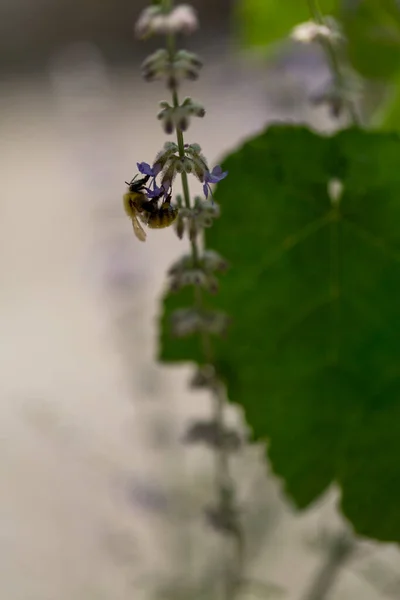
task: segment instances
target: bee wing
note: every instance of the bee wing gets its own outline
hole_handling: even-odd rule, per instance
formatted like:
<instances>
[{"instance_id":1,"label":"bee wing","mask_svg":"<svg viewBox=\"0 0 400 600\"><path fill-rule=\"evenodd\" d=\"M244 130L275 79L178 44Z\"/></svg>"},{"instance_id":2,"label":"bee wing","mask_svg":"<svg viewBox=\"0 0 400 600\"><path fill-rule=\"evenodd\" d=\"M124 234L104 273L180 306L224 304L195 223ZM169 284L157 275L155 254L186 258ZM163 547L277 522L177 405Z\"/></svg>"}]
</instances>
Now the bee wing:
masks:
<instances>
[{"instance_id":1,"label":"bee wing","mask_svg":"<svg viewBox=\"0 0 400 600\"><path fill-rule=\"evenodd\" d=\"M137 219L136 215L132 215L132 219L133 229L136 236L139 240L144 242L146 239L146 233L140 224L138 219Z\"/></svg>"}]
</instances>

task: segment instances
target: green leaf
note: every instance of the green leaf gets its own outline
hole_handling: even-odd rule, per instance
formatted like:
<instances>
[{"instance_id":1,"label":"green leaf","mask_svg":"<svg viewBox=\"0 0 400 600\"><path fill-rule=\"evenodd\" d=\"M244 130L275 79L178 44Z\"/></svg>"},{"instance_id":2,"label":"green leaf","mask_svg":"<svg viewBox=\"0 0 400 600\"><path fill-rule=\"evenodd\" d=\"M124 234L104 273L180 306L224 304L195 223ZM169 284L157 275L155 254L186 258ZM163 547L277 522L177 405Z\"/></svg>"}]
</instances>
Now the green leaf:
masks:
<instances>
[{"instance_id":1,"label":"green leaf","mask_svg":"<svg viewBox=\"0 0 400 600\"><path fill-rule=\"evenodd\" d=\"M286 491L300 508L316 500L334 480L342 485L343 509L359 533L376 539L400 541L400 462L400 339L400 138L393 134L348 130L331 137L320 136L302 127L274 126L249 141L225 160L223 166L230 176L219 186L215 197L223 209L221 218L207 233L207 246L216 250L233 264L221 281L221 290L215 298L205 298L207 303L230 314L234 319L226 341L215 340L216 365L227 382L229 399L243 407L255 440L266 440L274 471L285 480ZM160 359L167 361L203 361L197 337L177 341L168 336L168 322L172 309L193 304L193 292L189 290L165 298ZM341 198L327 192L335 178L344 185Z\"/></svg>"},{"instance_id":2,"label":"green leaf","mask_svg":"<svg viewBox=\"0 0 400 600\"><path fill-rule=\"evenodd\" d=\"M251 46L264 46L280 40L287 37L290 33L293 27L302 22L310 20L310 14L306 0L287 0L283 3L276 0L241 0L235 4L234 20L239 28L239 34L242 38L245 44ZM334 14L337 8L338 0L320 0L320 5L325 14Z\"/></svg>"},{"instance_id":3,"label":"green leaf","mask_svg":"<svg viewBox=\"0 0 400 600\"><path fill-rule=\"evenodd\" d=\"M393 131L400 132L400 72L399 74L393 83L390 87L385 99L380 105L373 115L372 118L373 123L378 126L381 130L388 131Z\"/></svg>"},{"instance_id":4,"label":"green leaf","mask_svg":"<svg viewBox=\"0 0 400 600\"><path fill-rule=\"evenodd\" d=\"M400 10L395 0L365 0L352 5L343 11L341 16L345 34L348 41L348 54L350 61L356 70L364 76L368 78L386 79L396 75L400 69Z\"/></svg>"}]
</instances>

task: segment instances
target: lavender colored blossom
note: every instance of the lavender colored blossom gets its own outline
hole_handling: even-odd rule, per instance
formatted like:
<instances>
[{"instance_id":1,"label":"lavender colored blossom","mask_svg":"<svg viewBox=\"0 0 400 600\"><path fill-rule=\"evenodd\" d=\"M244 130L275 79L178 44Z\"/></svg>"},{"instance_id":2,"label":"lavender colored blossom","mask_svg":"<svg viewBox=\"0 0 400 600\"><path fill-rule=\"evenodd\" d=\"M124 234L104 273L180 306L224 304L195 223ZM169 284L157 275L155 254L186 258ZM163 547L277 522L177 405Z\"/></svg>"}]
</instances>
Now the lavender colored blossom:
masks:
<instances>
[{"instance_id":1,"label":"lavender colored blossom","mask_svg":"<svg viewBox=\"0 0 400 600\"><path fill-rule=\"evenodd\" d=\"M219 182L223 179L228 175L227 171L223 172L221 166L216 165L211 172L207 171L204 176L203 191L206 198L208 198L209 193L212 195L210 184L214 184Z\"/></svg>"}]
</instances>

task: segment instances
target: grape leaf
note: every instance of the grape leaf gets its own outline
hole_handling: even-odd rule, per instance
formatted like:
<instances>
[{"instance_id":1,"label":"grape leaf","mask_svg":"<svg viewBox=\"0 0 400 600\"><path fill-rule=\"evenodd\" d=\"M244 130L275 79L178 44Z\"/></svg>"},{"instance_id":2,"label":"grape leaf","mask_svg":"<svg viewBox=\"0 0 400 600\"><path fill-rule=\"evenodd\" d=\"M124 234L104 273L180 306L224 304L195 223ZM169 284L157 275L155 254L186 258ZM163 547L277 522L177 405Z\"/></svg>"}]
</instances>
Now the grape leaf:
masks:
<instances>
[{"instance_id":1,"label":"grape leaf","mask_svg":"<svg viewBox=\"0 0 400 600\"><path fill-rule=\"evenodd\" d=\"M333 481L341 483L343 511L360 534L381 540L400 541L400 466L397 461L400 454L400 304L397 297L400 289L400 139L396 134L367 132L352 128L328 138L298 126L273 126L247 142L222 163L229 176L218 188L215 196L222 208L222 217L207 233L207 245L231 261L232 267L223 277L217 297L204 300L234 317L227 340L214 340L217 367L226 381L230 399L243 407L255 440L267 441L270 460L276 473L283 478L287 493L301 509L316 500ZM161 333L160 358L164 361L203 361L197 337L178 340L169 337L169 318L174 308L193 305L193 291L189 289L165 297Z\"/></svg>"}]
</instances>

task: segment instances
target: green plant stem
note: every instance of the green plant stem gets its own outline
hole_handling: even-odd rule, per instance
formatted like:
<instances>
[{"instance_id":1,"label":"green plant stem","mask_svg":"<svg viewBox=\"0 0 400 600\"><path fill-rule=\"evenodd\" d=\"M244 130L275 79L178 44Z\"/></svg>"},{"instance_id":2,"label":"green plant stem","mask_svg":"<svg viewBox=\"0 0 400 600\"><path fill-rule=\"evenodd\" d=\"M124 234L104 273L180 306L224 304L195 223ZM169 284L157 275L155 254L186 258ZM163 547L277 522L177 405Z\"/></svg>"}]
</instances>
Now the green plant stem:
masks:
<instances>
[{"instance_id":1,"label":"green plant stem","mask_svg":"<svg viewBox=\"0 0 400 600\"><path fill-rule=\"evenodd\" d=\"M343 77L340 62L337 56L335 48L331 41L326 38L321 39L321 44L326 54L330 69L339 85L343 85ZM318 0L307 0L308 6L312 18L318 25L326 25L324 21L323 15L320 9ZM346 107L351 120L354 125L360 125L360 120L353 102L346 98Z\"/></svg>"},{"instance_id":2,"label":"green plant stem","mask_svg":"<svg viewBox=\"0 0 400 600\"><path fill-rule=\"evenodd\" d=\"M226 490L230 490L232 497L233 485L229 471L229 456L228 451L224 444L220 444L217 450L216 463L216 486L219 506L226 504ZM234 568L228 567L226 571L226 577L223 583L223 594L224 600L233 600L237 589L243 562L243 537L241 532L238 528L236 539L236 557ZM224 431L225 424L224 413L226 399L224 387L218 382L213 391L214 411L214 419L220 432ZM214 354L210 335L206 332L202 332L200 337L205 364L214 365ZM190 193L187 173L184 170L181 174L184 204L186 208L191 209ZM194 266L199 264L200 250L197 236L193 236L190 241ZM183 133L178 127L176 131L178 152L181 159L185 158L185 150ZM197 310L202 311L204 307L202 292L200 288L196 286L194 301ZM175 38L171 33L167 38L167 49L172 63L175 53ZM171 89L173 105L176 109L180 105L177 87L175 86ZM166 12L172 9L174 0L163 0L163 6Z\"/></svg>"}]
</instances>

